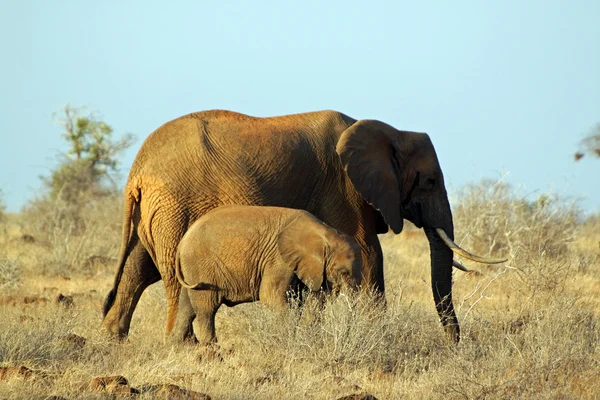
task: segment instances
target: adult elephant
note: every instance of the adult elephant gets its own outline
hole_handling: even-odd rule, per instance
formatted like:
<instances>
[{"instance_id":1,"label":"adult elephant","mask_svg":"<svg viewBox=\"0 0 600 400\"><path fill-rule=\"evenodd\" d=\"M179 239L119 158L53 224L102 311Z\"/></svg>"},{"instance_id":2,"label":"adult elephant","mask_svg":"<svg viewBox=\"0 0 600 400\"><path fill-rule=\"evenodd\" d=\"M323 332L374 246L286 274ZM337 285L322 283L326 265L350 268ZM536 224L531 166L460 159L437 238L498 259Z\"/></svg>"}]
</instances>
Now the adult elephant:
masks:
<instances>
[{"instance_id":1,"label":"adult elephant","mask_svg":"<svg viewBox=\"0 0 600 400\"><path fill-rule=\"evenodd\" d=\"M256 118L222 109L189 114L171 121L160 127L145 140L132 166L125 189L122 247L113 288L105 300L103 326L120 337L127 335L134 309L144 289L162 278L166 289L167 307L166 336L170 334L176 320L180 287L175 274L175 259L177 244L192 223L211 209L226 204L277 206L307 210L329 225L355 238L363 251L363 285L384 293L383 257L377 234L386 232L389 226L396 234L402 231L404 218L424 229L430 244L432 287L437 311L447 334L455 341L459 341L459 326L452 303L452 267L454 262L452 250L461 251L453 242L453 220L442 173L433 144L427 134L401 131L377 120L356 120L334 110L265 118ZM477 259L492 263L504 260Z\"/></svg>"}]
</instances>

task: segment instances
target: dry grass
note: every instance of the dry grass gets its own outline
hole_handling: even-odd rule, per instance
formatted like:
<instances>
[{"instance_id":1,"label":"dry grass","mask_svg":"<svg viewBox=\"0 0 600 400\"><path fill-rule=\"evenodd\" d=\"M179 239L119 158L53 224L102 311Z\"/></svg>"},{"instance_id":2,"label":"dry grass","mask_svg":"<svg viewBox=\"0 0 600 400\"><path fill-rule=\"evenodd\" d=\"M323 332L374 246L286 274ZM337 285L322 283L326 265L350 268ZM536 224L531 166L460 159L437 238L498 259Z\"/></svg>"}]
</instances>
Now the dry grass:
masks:
<instances>
[{"instance_id":1,"label":"dry grass","mask_svg":"<svg viewBox=\"0 0 600 400\"><path fill-rule=\"evenodd\" d=\"M89 274L92 267L100 261L115 261L119 251L122 219L122 195L114 195L97 198L90 194L86 197L80 196L81 203L75 206L58 199L52 202L47 200L33 200L19 216L13 216L13 230L18 227L17 232L13 234L13 242L20 237L21 242L34 243L37 246L29 246L26 251L34 251L38 260L40 251L43 255L43 262L35 264L36 271L45 275L54 275Z\"/></svg>"},{"instance_id":2,"label":"dry grass","mask_svg":"<svg viewBox=\"0 0 600 400\"><path fill-rule=\"evenodd\" d=\"M321 311L315 301L309 301L301 314L296 308L283 319L256 303L221 309L216 319L221 358L199 348L172 348L162 344L165 313L164 289L159 283L146 290L135 314L129 342L114 345L99 332L101 303L111 284L114 262L97 257L96 263L86 261L95 256L113 257L118 250L120 216L114 204L96 208L86 219L84 228L75 233L56 222L52 229L28 231L22 215L8 215L7 235L0 243L0 354L0 366L23 366L45 372L48 377L26 380L19 378L0 381L0 399L42 398L53 393L71 399L108 398L112 395L83 390L81 386L97 376L124 375L135 388L145 383L171 383L210 395L214 399L302 398L331 399L355 393L371 393L380 399L413 398L596 398L600 390L600 220L591 218L582 223L575 207L550 196L531 202L523 201L509 187L480 184L466 189L455 203L456 240L475 251L490 255L510 254L508 264L494 267L466 264L480 274L455 273L455 300L463 334L459 346L447 345L436 316L429 284L429 248L423 233L407 227L401 235L381 235L386 265L387 308L376 307L367 295L330 298ZM59 292L74 298L70 308L54 302ZM68 333L86 337L83 347L68 340ZM60 221L57 210L44 211L49 221ZM23 234L33 235L34 242L24 240Z\"/></svg>"}]
</instances>

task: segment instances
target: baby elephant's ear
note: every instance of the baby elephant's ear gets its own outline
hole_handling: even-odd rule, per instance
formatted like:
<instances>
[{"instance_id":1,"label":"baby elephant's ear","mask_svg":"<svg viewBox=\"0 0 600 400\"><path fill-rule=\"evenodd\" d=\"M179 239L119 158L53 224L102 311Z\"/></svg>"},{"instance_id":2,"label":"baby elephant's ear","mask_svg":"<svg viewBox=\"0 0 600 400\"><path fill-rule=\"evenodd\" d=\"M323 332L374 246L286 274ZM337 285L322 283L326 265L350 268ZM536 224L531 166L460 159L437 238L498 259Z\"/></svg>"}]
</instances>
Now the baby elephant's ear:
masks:
<instances>
[{"instance_id":1,"label":"baby elephant's ear","mask_svg":"<svg viewBox=\"0 0 600 400\"><path fill-rule=\"evenodd\" d=\"M301 216L287 226L280 234L278 238L278 246L280 254L284 262L292 267L300 280L312 291L317 291L322 287L324 276L324 263L325 241L321 233L325 228L318 220Z\"/></svg>"}]
</instances>

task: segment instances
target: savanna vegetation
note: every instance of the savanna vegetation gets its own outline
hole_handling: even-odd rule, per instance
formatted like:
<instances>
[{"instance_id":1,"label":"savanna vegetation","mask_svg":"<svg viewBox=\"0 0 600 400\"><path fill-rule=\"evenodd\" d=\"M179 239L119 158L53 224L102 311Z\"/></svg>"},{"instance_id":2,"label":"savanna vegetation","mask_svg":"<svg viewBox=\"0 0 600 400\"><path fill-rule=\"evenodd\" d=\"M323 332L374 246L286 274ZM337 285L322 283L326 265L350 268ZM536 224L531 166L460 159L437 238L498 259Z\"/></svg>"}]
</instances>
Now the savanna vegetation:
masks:
<instances>
[{"instance_id":1,"label":"savanna vegetation","mask_svg":"<svg viewBox=\"0 0 600 400\"><path fill-rule=\"evenodd\" d=\"M436 314L430 287L429 246L424 234L407 223L401 235L386 234L379 236L384 250L387 308L376 305L369 296L347 293L327 300L323 310L310 297L302 312L295 305L284 319L257 303L245 304L232 308L222 307L217 316L218 350L189 347L173 347L163 344L166 301L161 283L154 284L143 295L135 314L128 341L116 344L100 332L102 300L111 287L121 236L122 201L115 174L119 152L132 144L132 136L112 139L112 128L92 115L82 116L80 109L66 108L63 125L69 149L59 166L43 182L43 190L18 213L0 213L0 399L46 398L53 395L70 399L109 398L128 395L137 398L201 398L201 392L215 399L303 398L330 399L369 393L379 399L597 398L600 388L600 217L584 215L573 201L553 194L527 195L501 181L483 180L451 193L457 242L483 255L508 255L509 261L498 266L484 266L461 260L472 272L454 271L454 299L462 330L461 344L448 344ZM130 385L92 381L103 376L124 376Z\"/></svg>"},{"instance_id":2,"label":"savanna vegetation","mask_svg":"<svg viewBox=\"0 0 600 400\"><path fill-rule=\"evenodd\" d=\"M590 133L580 140L579 145L580 150L575 153L575 160L577 161L584 157L587 154L592 155L596 157L600 157L600 122L590 131Z\"/></svg>"}]
</instances>

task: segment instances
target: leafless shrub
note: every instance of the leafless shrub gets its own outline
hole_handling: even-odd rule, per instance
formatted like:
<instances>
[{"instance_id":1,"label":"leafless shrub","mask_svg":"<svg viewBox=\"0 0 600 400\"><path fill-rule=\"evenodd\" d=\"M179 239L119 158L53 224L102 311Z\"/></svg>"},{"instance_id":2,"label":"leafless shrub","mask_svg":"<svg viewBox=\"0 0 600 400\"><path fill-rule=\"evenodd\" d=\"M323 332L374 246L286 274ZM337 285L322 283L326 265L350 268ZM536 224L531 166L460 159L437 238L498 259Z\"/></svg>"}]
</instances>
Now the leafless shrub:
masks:
<instances>
[{"instance_id":1,"label":"leafless shrub","mask_svg":"<svg viewBox=\"0 0 600 400\"><path fill-rule=\"evenodd\" d=\"M577 162L587 154L593 155L600 158L600 122L595 127L591 129L590 133L579 142L580 150L575 153L574 157Z\"/></svg>"},{"instance_id":2,"label":"leafless shrub","mask_svg":"<svg viewBox=\"0 0 600 400\"><path fill-rule=\"evenodd\" d=\"M112 258L119 251L121 199L91 199L80 230L68 228L68 212L58 202L22 215L24 227L41 226L23 231L36 237L35 242L11 241L11 255L43 250L22 273L23 283L8 295L0 289L0 364L41 369L55 377L43 386L0 381L0 398L41 398L56 393L71 399L92 398L99 395L81 390L80 383L97 376L123 375L136 387L145 384L175 384L219 398L304 398L327 399L368 392L379 398L594 398L600 390L600 320L600 268L598 217L579 218L577 208L559 198L523 200L511 187L490 189L494 184L462 198L455 211L456 240L476 252L511 256L509 263L493 266L468 265L480 274L454 273L454 301L461 326L461 342L455 346L447 342L435 311L431 292L428 241L420 231L380 236L385 258L386 308L365 293L326 297L310 296L302 310L294 302L289 313L281 315L258 303L221 308L217 315L218 357L201 348L163 345L166 306L164 286L160 282L146 290L134 315L128 342L114 343L99 330L103 297L112 284L113 274L97 274L92 278L75 273L69 281L48 274L83 271ZM74 298L72 307L63 307L51 301L25 303L24 296L36 295L53 299L58 291ZM70 269L48 268L56 252L56 260L68 260ZM64 338L74 333L85 338L85 345L77 346Z\"/></svg>"},{"instance_id":3,"label":"leafless shrub","mask_svg":"<svg viewBox=\"0 0 600 400\"><path fill-rule=\"evenodd\" d=\"M511 323L512 329L507 329L498 324L490 324L490 320L485 317L478 317L478 341L466 340L459 354L440 371L440 378L434 389L438 395L450 393L450 398L553 398L570 397L589 398L591 388L597 381L600 364L596 358L600 336L600 328L597 317L588 310L578 307L577 301L568 297L557 297L543 307L530 309L527 316Z\"/></svg>"},{"instance_id":4,"label":"leafless shrub","mask_svg":"<svg viewBox=\"0 0 600 400\"><path fill-rule=\"evenodd\" d=\"M589 246L582 247L576 244L591 235L583 233L584 226L581 212L574 201L567 200L555 194L542 194L531 200L518 194L519 191L500 181L485 180L477 184L469 185L459 192L454 215L457 237L465 247L484 254L510 256L507 265L482 267L487 271L461 299L459 316L466 319L472 311L477 318L479 302L491 299L485 293L500 295L503 289L521 300L519 315L527 308L541 307L552 300L553 296L561 295L578 296L579 294L570 292L570 280L578 273L585 274L593 270L600 257L588 251Z\"/></svg>"},{"instance_id":5,"label":"leafless shrub","mask_svg":"<svg viewBox=\"0 0 600 400\"><path fill-rule=\"evenodd\" d=\"M22 282L22 267L17 261L6 256L0 256L0 289L12 289L18 287Z\"/></svg>"},{"instance_id":6,"label":"leafless shrub","mask_svg":"<svg viewBox=\"0 0 600 400\"><path fill-rule=\"evenodd\" d=\"M8 238L7 223L6 206L4 202L4 194L1 188L0 191L0 235L4 237L3 239Z\"/></svg>"},{"instance_id":7,"label":"leafless shrub","mask_svg":"<svg viewBox=\"0 0 600 400\"><path fill-rule=\"evenodd\" d=\"M117 257L121 227L122 202L121 196L115 195L96 198L89 196L84 205L79 205L77 211L73 210L73 206L59 198L53 201L47 200L34 200L25 207L21 215L21 225L23 231L34 236L38 244L50 249L41 266L45 274L69 274L76 271L81 272L90 272L83 269L90 265L86 261L95 256L102 256L108 258Z\"/></svg>"},{"instance_id":8,"label":"leafless shrub","mask_svg":"<svg viewBox=\"0 0 600 400\"><path fill-rule=\"evenodd\" d=\"M458 192L457 201L458 205L454 212L455 224L458 232L457 237L461 238L466 246L488 254L509 254L513 259L522 254L530 252L555 256L565 254L568 244L574 240L578 230L581 214L574 201L568 201L555 194L543 194L531 201L521 195L509 185L501 181L484 180L477 184L470 184Z\"/></svg>"},{"instance_id":9,"label":"leafless shrub","mask_svg":"<svg viewBox=\"0 0 600 400\"><path fill-rule=\"evenodd\" d=\"M384 307L372 295L348 293L338 296L329 296L323 305L316 297L310 297L302 309L295 306L284 321L281 316L260 308L248 309L246 316L248 344L259 351L266 357L279 357L287 363L318 365L335 375L340 374L347 368L360 368L373 371L378 370L386 373L424 368L421 363L427 364L427 368L436 362L432 359L424 359L426 355L441 354L447 350L443 336L429 336L423 315L406 305L398 303Z\"/></svg>"},{"instance_id":10,"label":"leafless shrub","mask_svg":"<svg viewBox=\"0 0 600 400\"><path fill-rule=\"evenodd\" d=\"M34 319L22 321L13 318L0 329L0 362L14 364L26 362L30 365L36 366L47 366L50 360L59 360L63 362L68 359L76 359L79 353L72 344L62 338L71 333L76 323L80 320L74 311L57 311L53 303L40 306L49 317L43 317L43 325Z\"/></svg>"}]
</instances>

